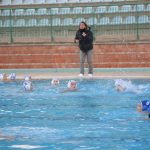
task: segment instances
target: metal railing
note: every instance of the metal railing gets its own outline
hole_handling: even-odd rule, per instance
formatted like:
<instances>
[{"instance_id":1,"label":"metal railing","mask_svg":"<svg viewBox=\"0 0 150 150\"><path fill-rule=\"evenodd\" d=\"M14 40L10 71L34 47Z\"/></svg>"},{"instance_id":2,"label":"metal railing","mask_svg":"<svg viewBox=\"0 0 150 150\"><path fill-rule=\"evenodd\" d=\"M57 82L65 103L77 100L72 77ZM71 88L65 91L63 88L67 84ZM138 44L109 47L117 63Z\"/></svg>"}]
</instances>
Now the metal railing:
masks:
<instances>
[{"instance_id":1,"label":"metal railing","mask_svg":"<svg viewBox=\"0 0 150 150\"><path fill-rule=\"evenodd\" d=\"M31 8L6 8L0 8L0 44L7 43L68 43L72 43L78 26L81 21L85 21L91 28L94 34L95 40L96 43L107 42L136 41L150 41L150 2L136 3L137 2L130 4L126 3L106 4L102 4L95 6L90 5L82 6L78 5L74 6L73 5L69 6L53 7Z\"/></svg>"}]
</instances>

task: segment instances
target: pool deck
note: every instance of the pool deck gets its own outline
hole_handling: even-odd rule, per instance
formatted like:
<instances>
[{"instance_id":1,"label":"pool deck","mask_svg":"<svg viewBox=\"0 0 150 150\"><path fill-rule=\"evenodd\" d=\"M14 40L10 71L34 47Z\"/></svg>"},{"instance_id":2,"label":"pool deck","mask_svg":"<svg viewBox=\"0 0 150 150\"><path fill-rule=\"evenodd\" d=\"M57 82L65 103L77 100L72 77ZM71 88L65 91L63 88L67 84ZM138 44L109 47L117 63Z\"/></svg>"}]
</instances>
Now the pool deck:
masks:
<instances>
[{"instance_id":1,"label":"pool deck","mask_svg":"<svg viewBox=\"0 0 150 150\"><path fill-rule=\"evenodd\" d=\"M59 68L53 69L45 69L41 68L43 69L0 69L0 73L4 73L8 74L12 73L16 73L17 77L17 79L24 79L24 76L29 75L33 78L31 79L51 79L55 78L62 79L76 79L81 78L77 75L79 75L79 68L63 69ZM94 70L93 79L117 78L150 78L150 68L95 68ZM87 67L85 70L86 73L83 78L87 79L89 78L87 74Z\"/></svg>"}]
</instances>

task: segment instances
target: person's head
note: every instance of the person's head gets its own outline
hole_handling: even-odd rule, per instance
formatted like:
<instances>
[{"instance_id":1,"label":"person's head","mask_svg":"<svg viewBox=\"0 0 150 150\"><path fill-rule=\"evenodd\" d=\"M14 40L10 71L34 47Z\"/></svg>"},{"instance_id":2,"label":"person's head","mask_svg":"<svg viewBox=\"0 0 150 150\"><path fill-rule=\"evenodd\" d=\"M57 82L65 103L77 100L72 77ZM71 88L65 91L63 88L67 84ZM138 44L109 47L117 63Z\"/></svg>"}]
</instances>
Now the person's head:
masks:
<instances>
[{"instance_id":1,"label":"person's head","mask_svg":"<svg viewBox=\"0 0 150 150\"><path fill-rule=\"evenodd\" d=\"M75 80L71 80L69 81L67 86L69 90L76 90L77 88L77 82Z\"/></svg>"},{"instance_id":2,"label":"person's head","mask_svg":"<svg viewBox=\"0 0 150 150\"><path fill-rule=\"evenodd\" d=\"M24 77L25 81L31 81L31 76L28 76L28 75Z\"/></svg>"},{"instance_id":3,"label":"person's head","mask_svg":"<svg viewBox=\"0 0 150 150\"><path fill-rule=\"evenodd\" d=\"M119 84L118 84L114 86L117 88L115 89L119 92L121 92L125 91L126 88L123 86Z\"/></svg>"},{"instance_id":4,"label":"person's head","mask_svg":"<svg viewBox=\"0 0 150 150\"><path fill-rule=\"evenodd\" d=\"M83 20L81 23L80 21L79 28L79 29L83 30L88 28L88 26Z\"/></svg>"},{"instance_id":5,"label":"person's head","mask_svg":"<svg viewBox=\"0 0 150 150\"><path fill-rule=\"evenodd\" d=\"M3 81L9 80L8 79L8 77L6 73L4 73L0 75L0 79Z\"/></svg>"},{"instance_id":6,"label":"person's head","mask_svg":"<svg viewBox=\"0 0 150 150\"><path fill-rule=\"evenodd\" d=\"M15 73L11 73L10 75L9 73L9 79L11 80L15 80L16 78L16 74Z\"/></svg>"},{"instance_id":7,"label":"person's head","mask_svg":"<svg viewBox=\"0 0 150 150\"><path fill-rule=\"evenodd\" d=\"M150 102L147 100L144 100L140 101L137 105L137 111L140 112L149 112L150 110Z\"/></svg>"},{"instance_id":8,"label":"person's head","mask_svg":"<svg viewBox=\"0 0 150 150\"><path fill-rule=\"evenodd\" d=\"M31 91L33 88L31 81L25 81L23 84L25 91Z\"/></svg>"},{"instance_id":9,"label":"person's head","mask_svg":"<svg viewBox=\"0 0 150 150\"><path fill-rule=\"evenodd\" d=\"M125 91L126 88L123 83L124 83L122 79L119 79L115 81L115 87L118 92L122 92Z\"/></svg>"},{"instance_id":10,"label":"person's head","mask_svg":"<svg viewBox=\"0 0 150 150\"><path fill-rule=\"evenodd\" d=\"M60 85L59 84L59 80L57 79L52 79L51 84L51 85L56 86Z\"/></svg>"}]
</instances>

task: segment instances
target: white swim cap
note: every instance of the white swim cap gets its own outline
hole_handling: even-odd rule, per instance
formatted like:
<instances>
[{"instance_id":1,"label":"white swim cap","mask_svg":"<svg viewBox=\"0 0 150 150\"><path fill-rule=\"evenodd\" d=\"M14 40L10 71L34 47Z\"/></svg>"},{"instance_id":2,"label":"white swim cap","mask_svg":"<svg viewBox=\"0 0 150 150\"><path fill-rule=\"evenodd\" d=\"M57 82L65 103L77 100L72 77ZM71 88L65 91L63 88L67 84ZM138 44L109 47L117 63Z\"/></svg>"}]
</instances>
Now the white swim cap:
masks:
<instances>
[{"instance_id":1,"label":"white swim cap","mask_svg":"<svg viewBox=\"0 0 150 150\"><path fill-rule=\"evenodd\" d=\"M120 85L121 85L125 82L121 79L117 79L116 81L115 79L115 86Z\"/></svg>"},{"instance_id":2,"label":"white swim cap","mask_svg":"<svg viewBox=\"0 0 150 150\"><path fill-rule=\"evenodd\" d=\"M31 80L31 76L28 76L28 75L24 77L25 81L27 81Z\"/></svg>"},{"instance_id":3,"label":"white swim cap","mask_svg":"<svg viewBox=\"0 0 150 150\"><path fill-rule=\"evenodd\" d=\"M51 83L52 85L56 85L55 83L57 80L57 85L59 85L59 80L57 79L52 79Z\"/></svg>"},{"instance_id":4,"label":"white swim cap","mask_svg":"<svg viewBox=\"0 0 150 150\"><path fill-rule=\"evenodd\" d=\"M14 73L10 73L12 74L9 74L8 78L12 80L16 79L16 74Z\"/></svg>"},{"instance_id":5,"label":"white swim cap","mask_svg":"<svg viewBox=\"0 0 150 150\"><path fill-rule=\"evenodd\" d=\"M29 81L25 81L23 84L25 90L31 90L32 88L32 83Z\"/></svg>"},{"instance_id":6,"label":"white swim cap","mask_svg":"<svg viewBox=\"0 0 150 150\"><path fill-rule=\"evenodd\" d=\"M69 88L71 87L71 83L76 83L76 89L77 87L77 82L74 80L70 80L67 85L68 89Z\"/></svg>"}]
</instances>

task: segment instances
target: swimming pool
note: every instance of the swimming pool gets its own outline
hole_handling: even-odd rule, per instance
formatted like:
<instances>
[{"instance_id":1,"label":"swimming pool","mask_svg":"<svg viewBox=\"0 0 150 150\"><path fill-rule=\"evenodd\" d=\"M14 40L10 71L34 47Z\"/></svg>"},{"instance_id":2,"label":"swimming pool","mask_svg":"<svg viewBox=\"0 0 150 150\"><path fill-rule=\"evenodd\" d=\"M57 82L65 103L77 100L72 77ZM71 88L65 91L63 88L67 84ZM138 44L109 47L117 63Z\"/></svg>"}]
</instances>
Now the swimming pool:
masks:
<instances>
[{"instance_id":1,"label":"swimming pool","mask_svg":"<svg viewBox=\"0 0 150 150\"><path fill-rule=\"evenodd\" d=\"M31 92L24 91L21 80L14 82L0 82L0 136L0 150L25 149L57 150L125 150L148 150L150 142L150 121L145 119L147 116L137 113L136 108L137 102L142 99L150 99L149 89L150 91L150 79L130 79L137 86L142 85L146 86L146 89L139 93L132 92L117 92L114 87L114 80L112 79L81 80L77 79L78 83L78 91L74 92L60 92L66 87L68 80L60 80L60 86L54 88L50 86L50 80L33 80L33 91Z\"/></svg>"}]
</instances>

